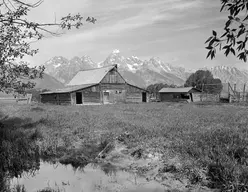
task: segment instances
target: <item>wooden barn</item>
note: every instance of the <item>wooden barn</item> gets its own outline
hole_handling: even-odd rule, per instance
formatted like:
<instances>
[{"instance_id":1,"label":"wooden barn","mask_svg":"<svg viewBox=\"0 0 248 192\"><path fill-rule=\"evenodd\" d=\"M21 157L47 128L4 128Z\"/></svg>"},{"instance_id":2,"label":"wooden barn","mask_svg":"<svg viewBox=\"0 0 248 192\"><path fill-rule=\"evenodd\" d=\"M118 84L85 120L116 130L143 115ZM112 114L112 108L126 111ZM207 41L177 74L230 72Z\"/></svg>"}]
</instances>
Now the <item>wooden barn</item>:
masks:
<instances>
[{"instance_id":1,"label":"wooden barn","mask_svg":"<svg viewBox=\"0 0 248 192\"><path fill-rule=\"evenodd\" d=\"M201 91L195 88L191 87L186 87L182 88L162 88L159 92L160 101L162 102L173 101L183 101L194 102L194 98L199 95L199 94Z\"/></svg>"},{"instance_id":2,"label":"wooden barn","mask_svg":"<svg viewBox=\"0 0 248 192\"><path fill-rule=\"evenodd\" d=\"M148 93L145 89L129 84L120 74L117 69L117 65L106 66L106 67L91 69L89 70L79 71L69 83L68 83L66 88L60 89L53 91L41 93L41 103L49 103L61 105L68 104L74 105L79 104L99 104L118 103L135 102L133 103L147 102L148 98Z\"/></svg>"}]
</instances>

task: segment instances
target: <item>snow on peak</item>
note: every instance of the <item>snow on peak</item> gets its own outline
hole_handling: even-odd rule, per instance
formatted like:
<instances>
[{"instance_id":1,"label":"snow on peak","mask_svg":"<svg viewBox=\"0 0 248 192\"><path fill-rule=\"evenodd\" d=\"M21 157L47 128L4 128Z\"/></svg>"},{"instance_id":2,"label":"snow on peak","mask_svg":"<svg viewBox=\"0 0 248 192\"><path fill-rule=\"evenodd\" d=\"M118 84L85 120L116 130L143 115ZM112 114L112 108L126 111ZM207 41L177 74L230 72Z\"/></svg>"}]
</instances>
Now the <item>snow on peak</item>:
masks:
<instances>
[{"instance_id":1,"label":"snow on peak","mask_svg":"<svg viewBox=\"0 0 248 192\"><path fill-rule=\"evenodd\" d=\"M52 65L55 67L53 68L56 68L62 65L60 64L62 63L60 63Z\"/></svg>"},{"instance_id":2,"label":"snow on peak","mask_svg":"<svg viewBox=\"0 0 248 192\"><path fill-rule=\"evenodd\" d=\"M131 57L138 60L139 58L137 56L133 56Z\"/></svg>"},{"instance_id":3,"label":"snow on peak","mask_svg":"<svg viewBox=\"0 0 248 192\"><path fill-rule=\"evenodd\" d=\"M121 52L119 51L121 50L115 49L111 52L114 54L117 54Z\"/></svg>"}]
</instances>

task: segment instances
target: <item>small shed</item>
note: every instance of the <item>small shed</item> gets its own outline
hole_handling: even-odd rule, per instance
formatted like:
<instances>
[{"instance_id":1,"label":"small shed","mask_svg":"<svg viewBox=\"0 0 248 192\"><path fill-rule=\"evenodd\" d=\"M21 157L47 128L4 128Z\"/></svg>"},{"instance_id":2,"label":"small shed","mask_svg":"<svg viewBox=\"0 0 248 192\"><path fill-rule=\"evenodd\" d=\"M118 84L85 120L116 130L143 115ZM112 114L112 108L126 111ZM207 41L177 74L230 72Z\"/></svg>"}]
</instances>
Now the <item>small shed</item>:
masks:
<instances>
[{"instance_id":1,"label":"small shed","mask_svg":"<svg viewBox=\"0 0 248 192\"><path fill-rule=\"evenodd\" d=\"M56 90L47 92L41 93L41 103L51 103L60 105L69 104L73 105L80 104L98 104L119 103L123 103L130 102L135 103L148 102L148 91L144 89L128 83L120 74L117 69L117 65L107 66L88 70L80 71L75 75L73 79L69 82L66 88Z\"/></svg>"},{"instance_id":2,"label":"small shed","mask_svg":"<svg viewBox=\"0 0 248 192\"><path fill-rule=\"evenodd\" d=\"M194 102L195 99L194 98L201 93L201 91L195 88L191 87L186 87L182 88L162 88L159 92L160 101L162 102L173 101L183 101Z\"/></svg>"}]
</instances>

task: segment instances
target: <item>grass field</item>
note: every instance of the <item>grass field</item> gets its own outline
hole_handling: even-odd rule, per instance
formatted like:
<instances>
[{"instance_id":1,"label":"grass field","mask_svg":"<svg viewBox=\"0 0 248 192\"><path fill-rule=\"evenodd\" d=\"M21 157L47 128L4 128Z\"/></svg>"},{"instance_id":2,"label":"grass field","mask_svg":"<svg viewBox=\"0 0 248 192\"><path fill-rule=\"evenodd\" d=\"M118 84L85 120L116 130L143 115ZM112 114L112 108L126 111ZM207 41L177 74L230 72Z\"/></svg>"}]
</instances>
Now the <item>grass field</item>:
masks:
<instances>
[{"instance_id":1,"label":"grass field","mask_svg":"<svg viewBox=\"0 0 248 192\"><path fill-rule=\"evenodd\" d=\"M20 105L0 104L1 115L6 117L2 120L5 127L4 131L11 129L18 133L18 136L4 138L10 142L14 142L15 137L20 139L22 134L29 143L33 142L43 159L58 161L79 166L95 158L98 153L111 141L117 136L127 131L133 136L127 147L141 149L151 152L156 152L161 154L164 161L168 159L176 157L181 166L175 172L180 175L188 177L192 183L206 185L212 188L220 188L224 190L234 189L238 191L243 191L248 188L248 112L247 107L230 105L225 104L221 105L210 105L170 103L148 103L146 104L129 104L94 106L61 106L34 104L30 105ZM84 153L84 158L77 155Z\"/></svg>"}]
</instances>

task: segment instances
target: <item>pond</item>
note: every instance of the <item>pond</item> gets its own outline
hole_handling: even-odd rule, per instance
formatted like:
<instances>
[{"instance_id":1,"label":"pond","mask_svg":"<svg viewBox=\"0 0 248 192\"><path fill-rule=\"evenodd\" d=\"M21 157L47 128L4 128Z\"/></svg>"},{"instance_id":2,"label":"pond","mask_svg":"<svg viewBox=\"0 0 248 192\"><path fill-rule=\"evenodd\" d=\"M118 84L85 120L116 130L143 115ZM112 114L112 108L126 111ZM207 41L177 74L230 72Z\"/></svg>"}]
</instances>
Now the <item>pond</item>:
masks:
<instances>
[{"instance_id":1,"label":"pond","mask_svg":"<svg viewBox=\"0 0 248 192\"><path fill-rule=\"evenodd\" d=\"M147 182L145 178L136 176L136 174L118 170L112 166L89 164L85 167L76 169L69 165L66 166L59 163L53 164L41 162L40 169L36 172L34 176L28 176L25 174L20 178L16 178L11 181L11 186L18 184L24 185L27 191L28 192L36 192L39 190L44 189L49 187L56 190L57 189L64 192L88 192L99 191L103 192L108 191L146 191L155 192L164 191L164 189L158 182L152 181Z\"/></svg>"}]
</instances>

